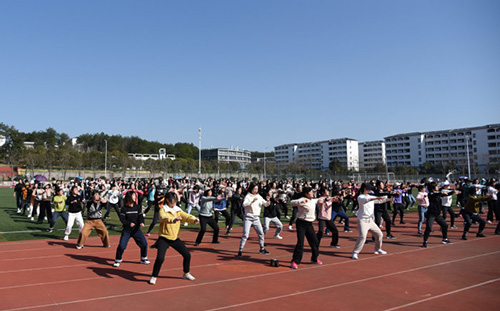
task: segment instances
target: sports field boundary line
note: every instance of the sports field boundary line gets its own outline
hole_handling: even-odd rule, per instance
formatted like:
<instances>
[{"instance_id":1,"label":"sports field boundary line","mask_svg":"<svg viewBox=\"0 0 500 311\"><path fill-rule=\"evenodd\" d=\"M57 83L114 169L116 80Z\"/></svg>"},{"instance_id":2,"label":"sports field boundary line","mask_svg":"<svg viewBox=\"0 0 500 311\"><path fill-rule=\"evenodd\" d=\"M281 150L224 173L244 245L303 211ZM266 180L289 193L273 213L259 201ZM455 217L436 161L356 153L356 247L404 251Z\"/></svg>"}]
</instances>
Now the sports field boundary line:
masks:
<instances>
[{"instance_id":1,"label":"sports field boundary line","mask_svg":"<svg viewBox=\"0 0 500 311\"><path fill-rule=\"evenodd\" d=\"M494 279L480 283L466 287L442 294L428 298L423 299L406 304L388 309L384 310L385 311L391 311L396 310L414 305L425 302L443 297L457 293L467 290L486 285L492 283L500 281L500 278L496 278L498 279Z\"/></svg>"},{"instance_id":2,"label":"sports field boundary line","mask_svg":"<svg viewBox=\"0 0 500 311\"><path fill-rule=\"evenodd\" d=\"M308 267L298 270L289 269L276 272L272 272L249 276L240 277L209 282L166 288L132 292L99 297L94 297L90 299L75 300L57 303L1 310L2 311L12 311L25 310L81 303L85 303L90 301L94 301L128 297L153 293L158 293L173 290L217 284L242 280L245 279L253 279L287 273L296 273L302 271L336 265L354 261L350 260L341 262L323 265L319 265L312 267ZM334 288L373 280L426 269L455 263L500 253L499 250L494 252L486 253L468 257L453 260L424 266L372 277L361 279L304 291L297 292L290 294L261 299L207 310L210 311L222 310L232 308L280 299ZM364 260L372 260L381 256L374 256Z\"/></svg>"}]
</instances>

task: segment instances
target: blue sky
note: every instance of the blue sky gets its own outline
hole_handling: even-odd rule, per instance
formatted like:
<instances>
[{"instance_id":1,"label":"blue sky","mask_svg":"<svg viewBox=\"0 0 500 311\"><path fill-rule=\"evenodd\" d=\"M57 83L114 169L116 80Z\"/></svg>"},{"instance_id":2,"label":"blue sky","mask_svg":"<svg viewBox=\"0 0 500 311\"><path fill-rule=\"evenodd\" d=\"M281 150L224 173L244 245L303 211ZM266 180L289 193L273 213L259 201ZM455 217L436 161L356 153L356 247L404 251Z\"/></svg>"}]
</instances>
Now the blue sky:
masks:
<instances>
[{"instance_id":1,"label":"blue sky","mask_svg":"<svg viewBox=\"0 0 500 311\"><path fill-rule=\"evenodd\" d=\"M262 151L281 144L348 137L363 141L374 140L399 133L477 126L500 122L500 0L405 1L398 0L360 1L313 0L217 1L26 1L0 1L0 121L26 132L52 127L71 136L101 132L113 135L136 136L165 143L191 142L197 145L199 125L203 128L203 148L238 146L245 149Z\"/></svg>"}]
</instances>

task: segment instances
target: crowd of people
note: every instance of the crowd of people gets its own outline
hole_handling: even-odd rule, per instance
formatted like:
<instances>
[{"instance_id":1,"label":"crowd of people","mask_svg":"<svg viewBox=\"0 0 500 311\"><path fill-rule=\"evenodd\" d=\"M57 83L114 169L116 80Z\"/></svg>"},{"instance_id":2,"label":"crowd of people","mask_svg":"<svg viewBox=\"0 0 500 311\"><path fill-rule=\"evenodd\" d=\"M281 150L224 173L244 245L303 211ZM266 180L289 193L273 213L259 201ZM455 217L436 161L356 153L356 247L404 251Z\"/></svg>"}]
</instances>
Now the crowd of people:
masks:
<instances>
[{"instance_id":1,"label":"crowd of people","mask_svg":"<svg viewBox=\"0 0 500 311\"><path fill-rule=\"evenodd\" d=\"M461 217L464 225L462 239L466 240L472 224L478 224L477 237L484 237L484 229L486 225L500 220L500 208L497 198L500 185L496 180L474 180L462 179L451 182L447 179L442 183L425 178L418 184L404 183L389 184L381 180L374 180L363 183L322 180L318 182L290 180L245 181L153 178L149 180L129 179L56 181L52 182L19 182L14 188L18 213L40 224L47 220L49 233L53 231L55 223L62 218L66 226L63 239L67 241L76 221L79 232L76 248L82 249L91 231L95 229L104 247L111 247L105 221L112 217L113 209L123 226L113 265L118 268L131 237L140 248L140 264L149 265L147 238L159 222L158 239L150 248L158 249L150 283L155 284L167 251L170 246L183 256L183 279L192 280L196 279L190 274L190 251L179 237L181 227L199 223L199 231L194 244L195 248L202 243L208 226L213 230L211 243L219 244L219 218L224 217L225 234L229 236L238 218L242 221L243 231L236 257L241 257L252 226L257 234L260 247L260 254L268 255L265 245L266 234L273 230L272 238L282 240L283 222L288 221L288 230L296 230L297 240L290 263L291 269L298 269L303 257L305 238L311 249L311 263L321 265L319 243L326 233L331 235L330 247L339 248L339 231L335 223L344 224L343 233L351 233L349 210L356 216L359 234L351 258L357 260L370 231L375 245L374 254L387 254L382 247L385 228L387 239L396 239L391 230L399 216L399 225L406 225L404 218L406 210L417 205L419 218L416 230L423 238L422 246L426 247L435 221L441 227L442 244L453 244L448 238L448 229L457 229L457 217ZM153 216L144 234L142 228L146 226L146 216L152 208ZM454 194L459 212L452 208ZM495 234L500 235L500 221L495 229ZM482 216L487 208L486 221ZM450 227L445 220L450 217ZM393 218L388 213L392 210ZM426 229L422 232L423 223Z\"/></svg>"}]
</instances>

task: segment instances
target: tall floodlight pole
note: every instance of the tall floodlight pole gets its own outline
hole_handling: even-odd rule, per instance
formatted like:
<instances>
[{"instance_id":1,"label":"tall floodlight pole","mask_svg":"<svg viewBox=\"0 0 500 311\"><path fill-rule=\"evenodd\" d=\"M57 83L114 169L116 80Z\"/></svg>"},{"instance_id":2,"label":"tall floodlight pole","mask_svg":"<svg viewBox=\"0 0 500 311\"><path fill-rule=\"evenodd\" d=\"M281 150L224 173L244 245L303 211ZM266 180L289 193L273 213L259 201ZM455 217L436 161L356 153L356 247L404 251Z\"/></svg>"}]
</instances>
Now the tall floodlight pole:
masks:
<instances>
[{"instance_id":1,"label":"tall floodlight pole","mask_svg":"<svg viewBox=\"0 0 500 311\"><path fill-rule=\"evenodd\" d=\"M264 181L266 178L266 153L267 147L265 147L264 150Z\"/></svg>"},{"instance_id":2,"label":"tall floodlight pole","mask_svg":"<svg viewBox=\"0 0 500 311\"><path fill-rule=\"evenodd\" d=\"M466 136L466 149L467 155L468 171L468 176L469 180L471 179L470 164L469 147L468 140L469 142L469 136Z\"/></svg>"},{"instance_id":3,"label":"tall floodlight pole","mask_svg":"<svg viewBox=\"0 0 500 311\"><path fill-rule=\"evenodd\" d=\"M199 165L198 174L201 174L201 152L202 136L202 130L200 126L199 128Z\"/></svg>"},{"instance_id":4,"label":"tall floodlight pole","mask_svg":"<svg viewBox=\"0 0 500 311\"><path fill-rule=\"evenodd\" d=\"M107 179L107 143L108 143L106 139L105 141L105 179Z\"/></svg>"}]
</instances>

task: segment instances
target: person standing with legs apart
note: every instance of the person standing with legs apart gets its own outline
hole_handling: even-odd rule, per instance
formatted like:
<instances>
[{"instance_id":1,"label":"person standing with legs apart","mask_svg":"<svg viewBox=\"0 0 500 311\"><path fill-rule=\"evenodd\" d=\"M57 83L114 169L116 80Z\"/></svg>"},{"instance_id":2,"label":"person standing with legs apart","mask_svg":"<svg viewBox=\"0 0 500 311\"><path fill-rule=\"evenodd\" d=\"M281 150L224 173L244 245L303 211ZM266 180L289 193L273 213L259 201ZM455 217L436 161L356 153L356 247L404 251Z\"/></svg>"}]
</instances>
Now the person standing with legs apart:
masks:
<instances>
[{"instance_id":1,"label":"person standing with legs apart","mask_svg":"<svg viewBox=\"0 0 500 311\"><path fill-rule=\"evenodd\" d=\"M212 242L214 244L219 244L218 238L219 234L219 229L218 224L215 220L213 216L213 210L214 212L213 203L215 202L223 200L221 196L216 197L212 197L212 189L207 189L204 193L200 200L201 206L199 216L200 230L198 234L195 242L195 246L198 246L201 242L206 231L206 225L208 224L214 231Z\"/></svg>"},{"instance_id":2,"label":"person standing with legs apart","mask_svg":"<svg viewBox=\"0 0 500 311\"><path fill-rule=\"evenodd\" d=\"M452 208L452 206L453 196L444 196L441 198L442 202L442 211L443 219L446 220L447 216L445 215L449 214L450 216L450 229L458 229L455 225L455 214ZM442 183L442 190L445 191L449 191L449 183L450 182L446 181Z\"/></svg>"},{"instance_id":3,"label":"person standing with legs apart","mask_svg":"<svg viewBox=\"0 0 500 311\"><path fill-rule=\"evenodd\" d=\"M87 220L86 220L83 228L80 233L77 244L76 249L82 249L86 241L92 230L95 228L99 237L100 237L104 247L109 248L110 246L109 239L109 235L107 230L102 220L103 215L102 211L108 201L105 199L100 199L99 191L98 193L97 191L92 194L92 201L87 202Z\"/></svg>"},{"instance_id":4,"label":"person standing with legs apart","mask_svg":"<svg viewBox=\"0 0 500 311\"><path fill-rule=\"evenodd\" d=\"M267 234L271 222L276 226L276 230L273 239L283 239L280 235L283 228L283 224L281 222L278 217L281 207L281 206L273 197L272 199L271 190L265 190L264 196L270 198L270 204L264 208L264 234Z\"/></svg>"},{"instance_id":5,"label":"person standing with legs apart","mask_svg":"<svg viewBox=\"0 0 500 311\"><path fill-rule=\"evenodd\" d=\"M319 189L320 199L324 203L318 204L318 233L317 231L318 247L322 238L325 226L327 227L332 234L332 240L329 247L341 248L338 244L339 236L339 232L334 223L334 221L332 218L332 200L337 202L342 199L339 197L329 197L328 189L324 188Z\"/></svg>"},{"instance_id":6,"label":"person standing with legs apart","mask_svg":"<svg viewBox=\"0 0 500 311\"><path fill-rule=\"evenodd\" d=\"M291 205L297 207L297 219L296 223L297 243L294 249L290 268L294 269L298 269L298 265L300 265L302 260L304 248L304 239L306 237L311 248L312 255L311 256L311 263L320 265L323 263L318 259L319 251L319 242L313 226L313 222L315 219L316 204L324 204L324 199L315 199L313 189L307 186L303 188L302 198L291 201Z\"/></svg>"},{"instance_id":7,"label":"person standing with legs apart","mask_svg":"<svg viewBox=\"0 0 500 311\"><path fill-rule=\"evenodd\" d=\"M71 190L71 194L69 196L66 201L66 205L68 205L68 220L65 231L65 235L63 240L68 240L73 226L76 220L77 225L79 229L79 233L81 232L84 226L83 216L82 215L83 209L82 207L85 202L80 194L78 186L72 186Z\"/></svg>"},{"instance_id":8,"label":"person standing with legs apart","mask_svg":"<svg viewBox=\"0 0 500 311\"><path fill-rule=\"evenodd\" d=\"M67 197L63 195L63 189L58 189L57 194L53 199L54 203L54 212L53 217L50 222L50 225L49 232L53 232L53 228L56 222L59 217L62 217L64 221L66 226L67 226L68 220L68 214L66 211L66 203Z\"/></svg>"},{"instance_id":9,"label":"person standing with legs apart","mask_svg":"<svg viewBox=\"0 0 500 311\"><path fill-rule=\"evenodd\" d=\"M382 249L383 234L379 227L375 222L375 204L383 204L392 201L385 196L376 197L378 196L369 195L371 191L375 190L372 185L363 183L360 188L359 192L358 201L359 206L357 218L359 235L353 250L352 259L356 260L358 259L358 255L361 251L366 241L368 231L371 231L375 238L375 246L374 253L384 255L388 253Z\"/></svg>"},{"instance_id":10,"label":"person standing with legs apart","mask_svg":"<svg viewBox=\"0 0 500 311\"><path fill-rule=\"evenodd\" d=\"M155 285L162 265L165 259L165 254L169 247L174 248L183 258L183 279L192 281L196 279L190 274L190 262L191 256L189 251L182 240L178 237L180 229L181 222L186 222L196 224L200 221L195 217L182 211L181 208L177 206L177 195L171 191L165 194L165 199L159 199L160 219L159 238L152 248L157 248L157 256L154 264L152 276L149 283Z\"/></svg>"},{"instance_id":11,"label":"person standing with legs apart","mask_svg":"<svg viewBox=\"0 0 500 311\"><path fill-rule=\"evenodd\" d=\"M115 267L119 267L122 261L122 257L131 236L140 249L140 257L141 255L140 263L143 264L149 265L150 263L147 256L147 242L141 230L144 225L144 219L142 211L142 206L136 203L136 193L131 191L126 193L123 205L120 210L120 217L123 227L119 244L116 251L115 261L113 265Z\"/></svg>"},{"instance_id":12,"label":"person standing with legs apart","mask_svg":"<svg viewBox=\"0 0 500 311\"><path fill-rule=\"evenodd\" d=\"M244 196L242 193L242 187L238 186L235 192L231 197L229 200L230 200L231 209L230 211L231 219L228 229L227 227L226 235L229 235L236 220L236 216L238 216L242 221L243 219L243 210L242 203L243 205Z\"/></svg>"},{"instance_id":13,"label":"person standing with legs apart","mask_svg":"<svg viewBox=\"0 0 500 311\"><path fill-rule=\"evenodd\" d=\"M240 243L239 250L237 256L242 258L242 252L250 233L250 228L253 227L258 235L260 248L259 254L263 254L268 255L269 253L264 247L265 240L262 225L260 220L260 216L262 207L267 207L270 203L269 198L264 199L258 194L259 188L256 183L251 183L248 189L248 193L245 197L243 203L244 213L243 234Z\"/></svg>"},{"instance_id":14,"label":"person standing with legs apart","mask_svg":"<svg viewBox=\"0 0 500 311\"><path fill-rule=\"evenodd\" d=\"M426 218L426 228L424 233L423 246L425 248L427 248L427 241L429 237L432 230L432 226L435 220L441 227L442 233L442 244L454 244L447 238L448 225L441 215L442 209L442 196L449 196L453 194L453 191L449 192L442 191L440 192L436 182L432 182L427 185L428 189L429 205L428 210L425 216Z\"/></svg>"},{"instance_id":15,"label":"person standing with legs apart","mask_svg":"<svg viewBox=\"0 0 500 311\"><path fill-rule=\"evenodd\" d=\"M388 239L395 239L395 236L391 232L391 219L388 212L389 206L389 202L385 202L381 203L375 203L375 220L376 224L381 228L383 219L385 223L385 229L387 234L386 237ZM373 190L373 195L378 197L383 196L390 197L391 193L385 189L385 186L383 182L377 179L375 188L377 188Z\"/></svg>"},{"instance_id":16,"label":"person standing with legs apart","mask_svg":"<svg viewBox=\"0 0 500 311\"><path fill-rule=\"evenodd\" d=\"M472 224L472 220L480 224L477 232L476 237L485 237L483 231L486 225L486 221L478 215L479 213L482 201L487 201L491 200L492 196L491 195L483 196L478 196L475 188L469 188L469 196L467 199L466 204L464 210L462 214L464 219L464 231L462 236L462 240L467 240L466 234L468 233L470 228Z\"/></svg>"}]
</instances>

